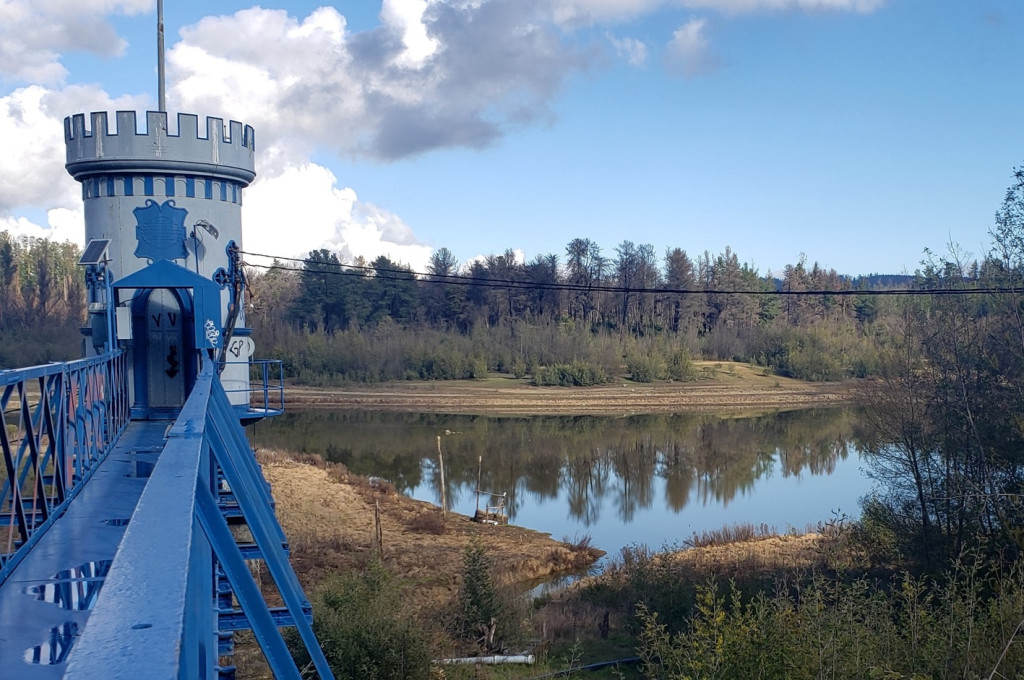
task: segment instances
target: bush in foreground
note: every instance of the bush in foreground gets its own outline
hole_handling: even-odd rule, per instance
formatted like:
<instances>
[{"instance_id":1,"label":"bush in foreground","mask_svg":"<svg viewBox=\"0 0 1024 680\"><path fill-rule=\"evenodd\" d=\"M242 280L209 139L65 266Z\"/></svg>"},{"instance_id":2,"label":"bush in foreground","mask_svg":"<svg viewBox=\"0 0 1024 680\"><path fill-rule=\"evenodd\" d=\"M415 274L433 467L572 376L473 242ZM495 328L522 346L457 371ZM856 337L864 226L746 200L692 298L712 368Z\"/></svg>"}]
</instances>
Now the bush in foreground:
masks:
<instances>
[{"instance_id":1,"label":"bush in foreground","mask_svg":"<svg viewBox=\"0 0 1024 680\"><path fill-rule=\"evenodd\" d=\"M322 585L314 599L314 630L332 670L337 678L356 678L368 680L413 680L430 677L430 663L433 655L427 637L418 622L405 614L399 600L399 590L393 586L389 572L378 562L372 562L364 571L337 576ZM301 668L309 662L301 645L291 644ZM298 642L293 629L292 643Z\"/></svg>"},{"instance_id":2,"label":"bush in foreground","mask_svg":"<svg viewBox=\"0 0 1024 680\"><path fill-rule=\"evenodd\" d=\"M975 568L957 568L938 582L903 574L885 589L865 578L846 583L817 576L808 582L744 597L734 585L724 595L715 583L698 587L694 611L681 632L673 635L660 616L640 604L638 615L641 625L638 652L644 661L644 676L661 680L749 678L876 678L890 680L915 680L923 678L1018 677L1024 667L1024 647L1015 639L1024 614L1024 578L1019 567L1010 574L985 573Z\"/></svg>"}]
</instances>

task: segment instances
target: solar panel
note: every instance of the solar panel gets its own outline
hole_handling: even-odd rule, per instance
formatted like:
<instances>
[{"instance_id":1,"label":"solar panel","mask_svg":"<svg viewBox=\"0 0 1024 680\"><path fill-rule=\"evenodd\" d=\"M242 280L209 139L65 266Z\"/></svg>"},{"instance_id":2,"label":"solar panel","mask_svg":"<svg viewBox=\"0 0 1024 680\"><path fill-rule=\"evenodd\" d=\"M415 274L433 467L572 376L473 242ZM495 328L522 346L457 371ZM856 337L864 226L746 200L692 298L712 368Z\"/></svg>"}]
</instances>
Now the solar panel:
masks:
<instances>
[{"instance_id":1,"label":"solar panel","mask_svg":"<svg viewBox=\"0 0 1024 680\"><path fill-rule=\"evenodd\" d=\"M80 265L94 265L107 260L107 249L111 239L91 239L78 263Z\"/></svg>"}]
</instances>

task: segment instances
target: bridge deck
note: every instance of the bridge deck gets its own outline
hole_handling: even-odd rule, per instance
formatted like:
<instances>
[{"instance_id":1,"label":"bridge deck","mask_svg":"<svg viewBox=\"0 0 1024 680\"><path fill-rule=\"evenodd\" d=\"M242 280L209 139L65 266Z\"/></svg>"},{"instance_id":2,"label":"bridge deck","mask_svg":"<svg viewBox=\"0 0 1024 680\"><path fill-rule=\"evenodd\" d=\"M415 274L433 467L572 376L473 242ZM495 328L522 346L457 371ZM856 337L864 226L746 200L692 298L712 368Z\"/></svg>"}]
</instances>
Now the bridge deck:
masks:
<instances>
[{"instance_id":1,"label":"bridge deck","mask_svg":"<svg viewBox=\"0 0 1024 680\"><path fill-rule=\"evenodd\" d=\"M168 421L132 421L112 451L64 514L45 534L0 588L0 676L22 678L26 680L62 678L66 660L72 645L85 626L89 613L146 483L146 479L163 448Z\"/></svg>"}]
</instances>

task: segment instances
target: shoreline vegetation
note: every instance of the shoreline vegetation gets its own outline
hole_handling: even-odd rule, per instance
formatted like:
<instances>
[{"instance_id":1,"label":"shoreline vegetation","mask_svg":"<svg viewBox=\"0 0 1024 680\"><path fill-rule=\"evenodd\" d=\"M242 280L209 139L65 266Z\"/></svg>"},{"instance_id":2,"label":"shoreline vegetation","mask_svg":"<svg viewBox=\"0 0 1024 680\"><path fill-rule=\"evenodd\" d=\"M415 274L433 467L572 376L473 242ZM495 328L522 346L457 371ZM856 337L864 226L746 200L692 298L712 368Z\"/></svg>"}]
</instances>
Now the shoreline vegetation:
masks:
<instances>
[{"instance_id":1,"label":"shoreline vegetation","mask_svg":"<svg viewBox=\"0 0 1024 680\"><path fill-rule=\"evenodd\" d=\"M633 545L618 555L608 555L584 537L557 539L548 534L515 525L477 524L467 516L449 511L445 517L438 506L398 494L386 480L351 474L343 464L330 462L317 455L260 449L256 455L275 497L277 515L289 539L292 566L314 603L329 597L340 573L349 587L364 588L356 574L388 573L403 616L423 628L446 628L469 575L464 561L476 546L487 557L496 596L516 611L503 611L504 618L533 618L531 631L505 631L504 636L539 654L540 666L531 667L526 675L499 675L493 677L530 677L542 668L555 670L578 662L578 655L626 658L634 656L630 608L618 600L633 596L641 572L651 581L642 587L663 587L662 579L671 573L670 580L689 591L713 578L759 579L827 566L839 533L827 527L821 533L810 526L805 534L781 534L766 526L735 526L683 539L678 548L655 550ZM254 640L241 636L235 658L240 677L271 678ZM522 595L537 585L569 576L574 581L531 602ZM462 676L459 670L446 670L448 678L492 677L469 665ZM447 655L472 655L476 644L451 649L440 642ZM609 563L599 572L592 568L605 556Z\"/></svg>"},{"instance_id":2,"label":"shoreline vegetation","mask_svg":"<svg viewBox=\"0 0 1024 680\"><path fill-rule=\"evenodd\" d=\"M445 518L437 506L397 494L386 480L358 476L318 455L262 450L257 455L277 502L277 513L291 544L291 561L308 594L321 593L341 574L373 574L379 565L393 575L405 615L434 621L454 606L467 578L463 559L475 545L487 553L496 589L530 611L535 629L526 636L549 669L564 667L580 649L566 651L566 644L595 646L584 655L634 657L631 615L615 598L631 590L638 564L648 564L651 570L686 574L693 586L717 575L776 574L821 566L830 540L810 526L804 535L778 533L768 527L728 527L702 536L680 537L679 547L671 551L634 546L607 557L607 568L595 573L594 566L607 554L586 537L558 538L521 526L476 524L467 517L450 511ZM759 367L731 362L699 362L702 380L684 383L610 384L585 388L539 387L506 378L425 383L415 381L341 388L288 386L285 392L287 409L319 408L464 413L488 415L573 414L608 415L694 410L719 413L724 416L845 404L855 399L857 383L814 383L766 375ZM258 649L243 643L236 661L246 677L263 677ZM576 579L570 587L559 589L530 604L521 598L531 587L567 576ZM447 651L462 655L475 646Z\"/></svg>"},{"instance_id":3,"label":"shoreline vegetation","mask_svg":"<svg viewBox=\"0 0 1024 680\"><path fill-rule=\"evenodd\" d=\"M694 381L639 383L629 380L585 387L534 386L526 380L502 376L472 380L391 382L377 385L350 385L342 387L317 387L287 384L284 392L286 409L311 409L318 408L487 415L592 415L615 416L643 413L690 412L712 412L732 415L841 405L852 402L865 381L854 379L838 382L814 382L772 375L761 367L746 363L723 361L694 361L700 379Z\"/></svg>"}]
</instances>

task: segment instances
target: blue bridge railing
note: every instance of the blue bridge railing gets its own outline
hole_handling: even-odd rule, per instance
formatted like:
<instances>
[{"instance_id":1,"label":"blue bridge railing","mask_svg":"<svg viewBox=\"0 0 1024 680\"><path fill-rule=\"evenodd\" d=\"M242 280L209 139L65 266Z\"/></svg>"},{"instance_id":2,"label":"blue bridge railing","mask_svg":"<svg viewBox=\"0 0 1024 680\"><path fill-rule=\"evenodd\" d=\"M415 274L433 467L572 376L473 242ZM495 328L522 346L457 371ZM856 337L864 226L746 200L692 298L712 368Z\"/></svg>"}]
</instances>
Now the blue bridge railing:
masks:
<instances>
[{"instance_id":1,"label":"blue bridge railing","mask_svg":"<svg viewBox=\"0 0 1024 680\"><path fill-rule=\"evenodd\" d=\"M284 376L282 360L266 359L251 359L240 361L225 361L220 363L221 367L243 366L248 372L248 387L236 387L224 384L225 391L233 403L244 401L247 405L250 413L271 416L279 415L284 412ZM239 394L244 395L242 399L236 398Z\"/></svg>"},{"instance_id":2,"label":"blue bridge railing","mask_svg":"<svg viewBox=\"0 0 1024 680\"><path fill-rule=\"evenodd\" d=\"M192 392L166 436L166 441L126 530L81 637L68 656L66 678L209 678L233 676L233 670L217 665L225 652L221 643L240 627L251 628L276 679L300 680L301 676L277 626L294 625L321 679L330 680L334 677L312 631L309 604L285 554L284 535L273 513L269 488L211 361L205 362ZM284 607L279 610L269 609L225 517L225 502L230 502L248 527L258 553L271 574Z\"/></svg>"},{"instance_id":3,"label":"blue bridge railing","mask_svg":"<svg viewBox=\"0 0 1024 680\"><path fill-rule=\"evenodd\" d=\"M125 355L122 350L96 357L14 370L0 371L0 445L4 466L0 474L0 583L4 580L52 522L61 514L113 447L130 418Z\"/></svg>"}]
</instances>

